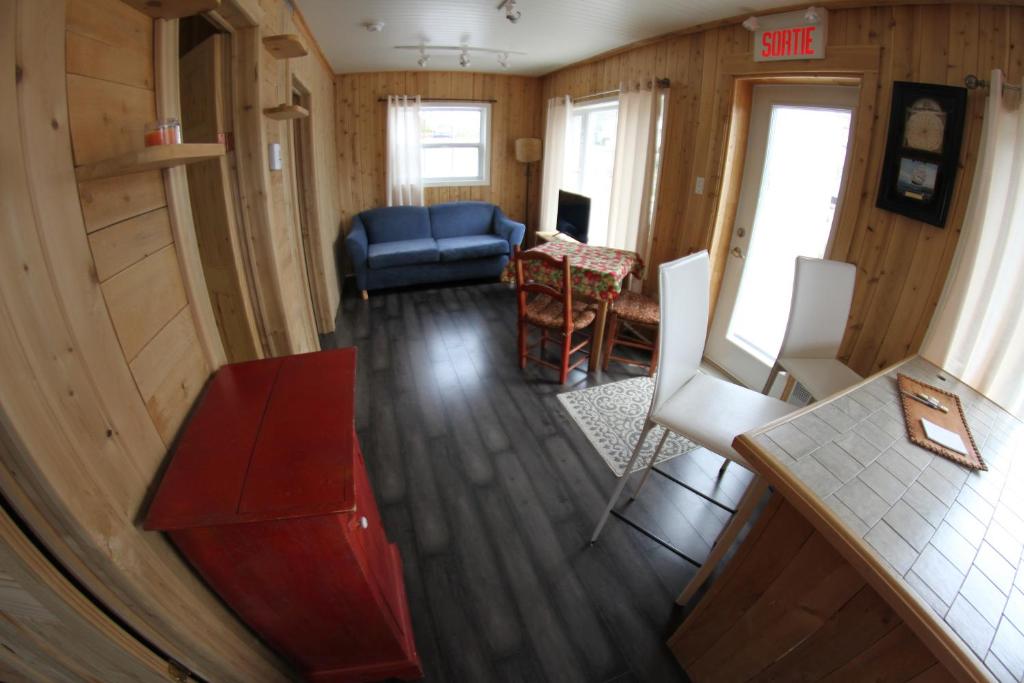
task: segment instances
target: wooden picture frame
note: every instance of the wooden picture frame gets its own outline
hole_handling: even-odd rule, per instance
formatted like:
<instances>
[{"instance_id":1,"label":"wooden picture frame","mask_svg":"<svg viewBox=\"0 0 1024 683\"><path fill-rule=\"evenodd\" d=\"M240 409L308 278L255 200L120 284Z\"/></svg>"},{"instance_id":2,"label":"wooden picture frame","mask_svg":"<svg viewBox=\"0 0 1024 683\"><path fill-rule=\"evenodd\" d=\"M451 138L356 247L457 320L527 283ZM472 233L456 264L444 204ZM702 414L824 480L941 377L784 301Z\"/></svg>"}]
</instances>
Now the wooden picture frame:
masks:
<instances>
[{"instance_id":1,"label":"wooden picture frame","mask_svg":"<svg viewBox=\"0 0 1024 683\"><path fill-rule=\"evenodd\" d=\"M967 91L962 87L895 81L893 89L887 141L876 206L941 228L945 225L958 166L965 116Z\"/></svg>"}]
</instances>

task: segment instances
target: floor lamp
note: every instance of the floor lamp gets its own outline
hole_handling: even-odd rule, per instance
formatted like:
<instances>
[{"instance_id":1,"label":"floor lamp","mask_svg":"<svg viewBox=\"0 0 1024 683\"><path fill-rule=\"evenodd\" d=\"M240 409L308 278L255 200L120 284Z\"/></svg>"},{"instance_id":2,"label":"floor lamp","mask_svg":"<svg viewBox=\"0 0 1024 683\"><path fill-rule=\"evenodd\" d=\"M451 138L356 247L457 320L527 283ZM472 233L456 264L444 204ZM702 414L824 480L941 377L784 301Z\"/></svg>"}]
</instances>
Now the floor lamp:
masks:
<instances>
[{"instance_id":1,"label":"floor lamp","mask_svg":"<svg viewBox=\"0 0 1024 683\"><path fill-rule=\"evenodd\" d=\"M524 216L524 222L527 227L527 234L529 234L529 213L531 164L540 160L542 156L542 141L538 138L520 138L515 140L515 156L517 161L526 164L526 192Z\"/></svg>"}]
</instances>

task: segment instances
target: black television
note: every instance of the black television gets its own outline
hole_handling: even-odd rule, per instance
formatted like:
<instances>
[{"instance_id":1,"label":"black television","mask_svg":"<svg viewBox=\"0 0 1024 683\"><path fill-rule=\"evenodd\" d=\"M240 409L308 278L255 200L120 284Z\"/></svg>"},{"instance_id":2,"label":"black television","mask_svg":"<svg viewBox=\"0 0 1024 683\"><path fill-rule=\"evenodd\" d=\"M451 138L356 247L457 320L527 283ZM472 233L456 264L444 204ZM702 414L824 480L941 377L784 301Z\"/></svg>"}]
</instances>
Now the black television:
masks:
<instances>
[{"instance_id":1,"label":"black television","mask_svg":"<svg viewBox=\"0 0 1024 683\"><path fill-rule=\"evenodd\" d=\"M569 236L583 243L587 243L591 201L588 197L560 190L558 200L556 230Z\"/></svg>"}]
</instances>

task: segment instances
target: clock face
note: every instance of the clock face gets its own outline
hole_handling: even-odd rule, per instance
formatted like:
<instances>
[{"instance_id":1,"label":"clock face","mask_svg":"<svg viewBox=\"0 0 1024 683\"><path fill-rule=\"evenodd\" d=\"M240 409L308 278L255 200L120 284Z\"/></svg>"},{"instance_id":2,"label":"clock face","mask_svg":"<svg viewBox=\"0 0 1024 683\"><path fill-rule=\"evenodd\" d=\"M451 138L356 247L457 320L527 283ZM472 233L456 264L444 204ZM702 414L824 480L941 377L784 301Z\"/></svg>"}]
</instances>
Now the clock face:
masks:
<instances>
[{"instance_id":1,"label":"clock face","mask_svg":"<svg viewBox=\"0 0 1024 683\"><path fill-rule=\"evenodd\" d=\"M946 114L934 100L927 98L923 98L916 101L907 111L904 130L904 146L909 148L938 154L942 152L946 118Z\"/></svg>"}]
</instances>

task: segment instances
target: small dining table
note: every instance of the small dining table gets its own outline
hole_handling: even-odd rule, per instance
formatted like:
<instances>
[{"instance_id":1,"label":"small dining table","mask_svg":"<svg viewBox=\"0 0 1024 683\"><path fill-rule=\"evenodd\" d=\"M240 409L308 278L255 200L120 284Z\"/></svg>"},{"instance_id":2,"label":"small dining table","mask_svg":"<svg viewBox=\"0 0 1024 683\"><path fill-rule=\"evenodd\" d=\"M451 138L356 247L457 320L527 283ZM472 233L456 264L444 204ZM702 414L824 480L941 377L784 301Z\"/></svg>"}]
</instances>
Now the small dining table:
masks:
<instances>
[{"instance_id":1,"label":"small dining table","mask_svg":"<svg viewBox=\"0 0 1024 683\"><path fill-rule=\"evenodd\" d=\"M539 251L558 258L569 257L574 295L598 303L598 311L591 343L589 370L593 372L600 370L605 327L610 304L621 294L624 282L630 275L642 279L645 266L640 256L633 251L590 245L573 241L552 240L535 247L529 251ZM558 287L561 274L550 269L545 269L535 261L527 262L525 274L535 280ZM514 281L514 264L510 262L503 279Z\"/></svg>"}]
</instances>

